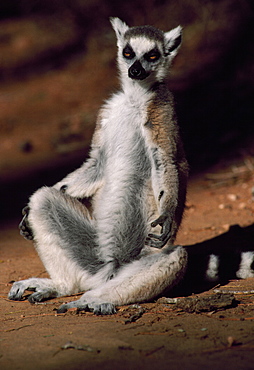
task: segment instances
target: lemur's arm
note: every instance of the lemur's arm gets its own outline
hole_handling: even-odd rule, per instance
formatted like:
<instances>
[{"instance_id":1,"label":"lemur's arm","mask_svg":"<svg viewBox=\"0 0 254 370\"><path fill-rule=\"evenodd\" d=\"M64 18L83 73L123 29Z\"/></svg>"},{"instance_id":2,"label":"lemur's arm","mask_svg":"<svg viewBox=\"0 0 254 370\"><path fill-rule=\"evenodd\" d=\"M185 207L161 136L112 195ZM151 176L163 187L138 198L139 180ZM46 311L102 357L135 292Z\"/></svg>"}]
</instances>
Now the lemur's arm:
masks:
<instances>
[{"instance_id":1,"label":"lemur's arm","mask_svg":"<svg viewBox=\"0 0 254 370\"><path fill-rule=\"evenodd\" d=\"M101 144L101 133L100 124L97 123L96 129L93 138L91 146L91 150L90 155L86 162L79 168L65 177L65 178L53 186L59 190L61 190L71 196L78 198L90 197L101 187L103 180L104 171L105 155L103 147Z\"/></svg>"},{"instance_id":2,"label":"lemur's arm","mask_svg":"<svg viewBox=\"0 0 254 370\"><path fill-rule=\"evenodd\" d=\"M158 224L162 227L160 235L153 234L149 234L146 243L153 247L162 248L171 237L175 237L176 232L181 220L184 207L186 187L188 169L178 131L178 128L172 117L172 112L164 107L157 107L151 110L150 116L147 125L148 133L151 149L152 173L152 185L155 198L157 202L160 216L152 222L151 226L155 228Z\"/></svg>"},{"instance_id":3,"label":"lemur's arm","mask_svg":"<svg viewBox=\"0 0 254 370\"><path fill-rule=\"evenodd\" d=\"M91 196L100 188L103 180L104 164L105 158L103 146L101 144L101 127L99 119L98 120L96 127L91 146L91 151L90 156L88 159L80 168L66 176L65 178L53 186L55 188L74 197L79 198L83 198ZM28 221L29 211L29 206L26 206L22 211L22 220L19 226L20 232L23 237L29 240L33 240L33 232Z\"/></svg>"},{"instance_id":4,"label":"lemur's arm","mask_svg":"<svg viewBox=\"0 0 254 370\"><path fill-rule=\"evenodd\" d=\"M174 159L167 156L167 151L160 148L153 150L152 175L152 184L155 198L157 202L160 216L152 222L151 226L155 228L158 224L162 227L160 235L153 234L149 234L147 242L151 247L161 248L165 245L172 235L172 228L178 203L178 192L179 186L177 165L174 163Z\"/></svg>"},{"instance_id":5,"label":"lemur's arm","mask_svg":"<svg viewBox=\"0 0 254 370\"><path fill-rule=\"evenodd\" d=\"M53 186L55 188L74 197L78 198L82 198L92 196L100 187L102 183L103 179L103 173L105 157L101 143L101 134L100 125L98 122L96 128L92 141L90 157L88 159L80 168L73 172L68 175L62 180ZM22 220L19 226L20 232L23 237L29 240L33 240L33 232L31 228L28 220L29 212L29 206L25 206L22 211Z\"/></svg>"},{"instance_id":6,"label":"lemur's arm","mask_svg":"<svg viewBox=\"0 0 254 370\"><path fill-rule=\"evenodd\" d=\"M92 148L90 156L86 162L79 168L65 177L65 178L53 186L53 187L66 193L73 197L79 198L83 198L92 196L101 186L103 179L103 160L104 162L103 153L101 148Z\"/></svg>"}]
</instances>

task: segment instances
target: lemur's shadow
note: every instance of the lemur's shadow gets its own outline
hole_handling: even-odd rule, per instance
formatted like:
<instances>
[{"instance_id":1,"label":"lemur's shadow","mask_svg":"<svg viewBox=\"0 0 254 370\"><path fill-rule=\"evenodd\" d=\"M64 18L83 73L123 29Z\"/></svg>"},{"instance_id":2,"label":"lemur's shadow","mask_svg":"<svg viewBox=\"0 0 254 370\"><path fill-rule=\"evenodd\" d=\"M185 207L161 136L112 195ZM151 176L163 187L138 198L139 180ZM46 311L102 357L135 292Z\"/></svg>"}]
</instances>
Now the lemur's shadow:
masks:
<instances>
[{"instance_id":1,"label":"lemur's shadow","mask_svg":"<svg viewBox=\"0 0 254 370\"><path fill-rule=\"evenodd\" d=\"M228 232L208 240L192 245L184 246L188 252L188 265L186 273L179 285L169 292L170 296L181 296L190 295L193 293L199 293L210 289L217 284L226 284L229 280L237 278L236 273L239 268L239 265L241 261L241 252L254 251L254 224L243 228L238 225L231 226ZM218 281L207 281L205 278L209 260L211 253L219 257ZM254 261L251 266L254 270Z\"/></svg>"}]
</instances>

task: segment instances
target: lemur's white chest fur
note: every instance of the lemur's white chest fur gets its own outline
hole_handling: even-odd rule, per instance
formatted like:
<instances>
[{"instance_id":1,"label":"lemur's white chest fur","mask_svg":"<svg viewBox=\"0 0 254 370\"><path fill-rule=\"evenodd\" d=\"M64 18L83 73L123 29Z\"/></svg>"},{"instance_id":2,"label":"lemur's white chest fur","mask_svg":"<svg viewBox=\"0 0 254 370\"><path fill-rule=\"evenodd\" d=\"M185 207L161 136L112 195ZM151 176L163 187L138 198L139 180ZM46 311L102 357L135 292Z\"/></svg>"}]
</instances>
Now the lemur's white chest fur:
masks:
<instances>
[{"instance_id":1,"label":"lemur's white chest fur","mask_svg":"<svg viewBox=\"0 0 254 370\"><path fill-rule=\"evenodd\" d=\"M136 132L141 132L143 126L144 126L147 115L147 111L146 108L147 104L147 100L141 101L133 101L129 98L123 93L119 93L112 97L107 104L104 109L103 115L104 117L101 122L103 135L110 135L105 137L110 139L110 144L114 145L114 139L123 145L127 141L129 137L133 137Z\"/></svg>"},{"instance_id":2,"label":"lemur's white chest fur","mask_svg":"<svg viewBox=\"0 0 254 370\"><path fill-rule=\"evenodd\" d=\"M100 125L101 141L105 147L104 153L105 157L104 180L101 188L95 197L94 208L94 214L100 231L98 235L101 244L106 236L108 242L109 218L112 223L123 222L130 216L133 211L133 207L138 207L142 215L142 219L144 224L141 230L148 225L149 220L152 216L156 218L155 209L155 201L150 202L150 207L147 207L147 202L152 190L151 183L151 173L152 165L150 149L147 143L147 130L145 127L147 120L147 108L149 101L153 94L148 92L135 98L135 88L132 95L120 92L111 97L102 109ZM126 228L126 236L123 231L123 236L127 241L129 232ZM136 227L134 224L130 227Z\"/></svg>"},{"instance_id":3,"label":"lemur's white chest fur","mask_svg":"<svg viewBox=\"0 0 254 370\"><path fill-rule=\"evenodd\" d=\"M123 167L122 170L128 174L132 167L135 172L134 163L129 163L133 154L137 156L140 149L140 145L144 147L147 134L145 128L145 124L147 120L147 106L151 94L148 93L139 99L135 99L135 94L126 96L124 92L119 92L110 99L103 109L103 117L101 124L102 140L107 143L106 153L107 163L110 167L115 163L122 163ZM111 167L111 173L118 171L119 167ZM140 162L144 160L144 158L140 158Z\"/></svg>"}]
</instances>

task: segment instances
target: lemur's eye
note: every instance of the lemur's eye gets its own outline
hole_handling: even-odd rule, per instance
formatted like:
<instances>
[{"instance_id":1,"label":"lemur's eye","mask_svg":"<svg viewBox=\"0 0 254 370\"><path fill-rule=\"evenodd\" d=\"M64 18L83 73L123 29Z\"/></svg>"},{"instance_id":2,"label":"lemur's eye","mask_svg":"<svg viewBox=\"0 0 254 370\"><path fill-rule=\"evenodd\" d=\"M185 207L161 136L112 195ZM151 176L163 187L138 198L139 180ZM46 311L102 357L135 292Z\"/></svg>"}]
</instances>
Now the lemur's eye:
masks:
<instances>
[{"instance_id":1,"label":"lemur's eye","mask_svg":"<svg viewBox=\"0 0 254 370\"><path fill-rule=\"evenodd\" d=\"M147 52L144 57L145 57L145 58L148 62L152 62L156 61L160 58L161 54L160 53L157 49L155 49L151 50L148 54Z\"/></svg>"},{"instance_id":2,"label":"lemur's eye","mask_svg":"<svg viewBox=\"0 0 254 370\"><path fill-rule=\"evenodd\" d=\"M151 60L155 60L158 59L158 56L156 55L153 55L149 56L150 61Z\"/></svg>"},{"instance_id":3,"label":"lemur's eye","mask_svg":"<svg viewBox=\"0 0 254 370\"><path fill-rule=\"evenodd\" d=\"M127 59L133 59L135 56L135 54L132 48L128 45L123 49L123 56Z\"/></svg>"}]
</instances>

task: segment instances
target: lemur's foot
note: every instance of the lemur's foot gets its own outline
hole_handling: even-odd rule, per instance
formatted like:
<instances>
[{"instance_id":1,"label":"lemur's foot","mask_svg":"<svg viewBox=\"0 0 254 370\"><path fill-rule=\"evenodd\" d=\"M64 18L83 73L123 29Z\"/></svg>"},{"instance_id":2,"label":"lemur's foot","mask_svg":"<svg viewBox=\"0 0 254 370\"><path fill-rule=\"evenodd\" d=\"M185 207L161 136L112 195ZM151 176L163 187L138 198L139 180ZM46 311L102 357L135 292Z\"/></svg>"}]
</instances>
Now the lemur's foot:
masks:
<instances>
[{"instance_id":1,"label":"lemur's foot","mask_svg":"<svg viewBox=\"0 0 254 370\"><path fill-rule=\"evenodd\" d=\"M36 278L32 278L30 279L14 282L12 287L9 292L8 297L8 299L18 301L22 300L24 295L25 291L29 291L34 292L28 297L28 301L31 303L41 302L42 301L49 298L53 298L57 296L57 293L53 286L47 286L47 284L43 283L43 279ZM47 281L50 279L44 279L44 281L47 280Z\"/></svg>"},{"instance_id":2,"label":"lemur's foot","mask_svg":"<svg viewBox=\"0 0 254 370\"><path fill-rule=\"evenodd\" d=\"M57 311L57 313L64 313L69 309L73 308L77 308L78 311L88 311L92 312L96 315L108 315L115 314L116 310L115 305L114 305L110 303L99 303L91 302L89 303L84 301L80 299L81 300L74 301L61 305Z\"/></svg>"}]
</instances>

